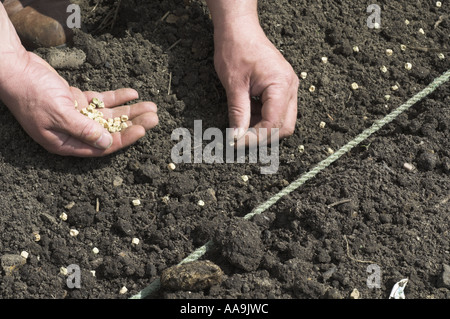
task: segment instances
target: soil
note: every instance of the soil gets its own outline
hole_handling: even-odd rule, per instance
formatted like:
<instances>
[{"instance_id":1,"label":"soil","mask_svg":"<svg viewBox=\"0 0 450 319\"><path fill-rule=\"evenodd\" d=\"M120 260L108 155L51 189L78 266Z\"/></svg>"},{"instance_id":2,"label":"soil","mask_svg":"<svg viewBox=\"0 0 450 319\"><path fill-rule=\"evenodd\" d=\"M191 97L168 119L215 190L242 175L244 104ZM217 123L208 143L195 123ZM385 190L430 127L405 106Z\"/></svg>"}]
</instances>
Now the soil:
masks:
<instances>
[{"instance_id":1,"label":"soil","mask_svg":"<svg viewBox=\"0 0 450 319\"><path fill-rule=\"evenodd\" d=\"M295 133L280 142L280 164L276 174L262 175L259 163L209 164L178 164L173 172L167 169L175 141L171 140L172 131L181 127L193 131L194 120L202 120L203 128L216 127L224 130L228 124L225 92L214 71L212 25L206 5L200 1L165 0L161 1L123 0L113 21L117 0L90 1L79 0L82 11L82 26L76 33L72 49L83 50L86 62L58 68L58 72L71 84L85 90L101 91L127 87L138 89L140 99L154 101L159 107L160 124L135 144L108 157L92 159L65 157L50 154L29 138L5 107L0 105L3 122L0 128L0 255L3 267L0 271L0 298L74 298L129 299L209 240L217 243L214 249L200 258L219 266L220 279L200 288L161 289L146 298L262 298L293 299L348 298L356 288L361 298L387 299L395 283L405 278L409 279L405 292L406 298L450 298L450 293L444 265L449 265L450 179L450 84L445 84L294 192L284 197L266 211L248 221L241 218L328 156L328 149L337 150L365 129L413 96L450 67L450 8L446 2L438 9L433 1L377 1L381 9L381 29L367 28L367 4L355 5L354 1L310 0L259 1L261 24L269 37L298 73L307 72L299 87L299 115ZM68 288L67 277L59 271L70 265L78 265L81 272L81 288ZM16 257L24 250L29 257L23 261ZM380 275L374 285L367 284L374 274ZM75 238L68 233L73 227L80 232ZM39 49L37 53L44 57L51 50ZM65 222L59 218L63 211L69 217ZM353 81L359 84L359 90L350 89ZM405 162L413 165L412 171L404 168ZM392 57L385 54L387 48L394 50ZM389 69L385 74L379 70L384 64ZM133 206L133 199L140 199L141 205ZM320 61L323 56L329 57L327 65ZM409 72L403 65L413 63Z\"/></svg>"}]
</instances>

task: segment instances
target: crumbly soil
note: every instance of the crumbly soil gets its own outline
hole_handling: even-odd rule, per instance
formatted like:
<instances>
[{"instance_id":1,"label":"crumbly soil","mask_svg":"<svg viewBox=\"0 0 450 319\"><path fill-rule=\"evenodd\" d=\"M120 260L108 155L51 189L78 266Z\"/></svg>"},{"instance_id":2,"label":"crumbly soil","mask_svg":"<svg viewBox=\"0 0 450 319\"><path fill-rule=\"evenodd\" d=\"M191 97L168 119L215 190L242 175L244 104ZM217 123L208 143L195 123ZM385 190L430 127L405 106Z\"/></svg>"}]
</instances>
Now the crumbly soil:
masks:
<instances>
[{"instance_id":1,"label":"crumbly soil","mask_svg":"<svg viewBox=\"0 0 450 319\"><path fill-rule=\"evenodd\" d=\"M0 273L0 298L130 298L160 277L163 271L175 265L209 240L216 241L215 248L199 259L211 261L222 269L224 278L201 290L170 290L162 288L146 298L348 298L355 288L362 298L387 299L395 282L409 278L405 292L406 298L450 298L450 288L442 283L443 265L450 264L449 243L450 201L450 84L445 84L315 177L262 213L248 221L242 217L328 156L328 148L336 150L418 92L450 67L450 8L444 0L442 8L436 8L435 1L377 1L381 8L381 29L369 29L366 24L368 3L356 5L354 1L322 1L287 0L259 2L261 23L268 36L291 64L297 73L308 72L307 78L301 80L299 91L299 114L295 134L280 143L280 164L276 174L262 175L259 164L247 163L221 164L178 164L173 172L167 169L175 141L171 140L172 130L182 127L193 131L194 120L203 120L203 128L216 127L225 130L228 124L225 92L216 75L213 63L213 31L207 8L201 1L166 0L162 1L122 0L116 19L112 24L117 1L107 0L94 1L80 0L83 26L76 33L73 47L86 53L86 62L57 69L69 83L82 89L103 91L125 87L136 88L141 99L154 101L159 107L160 124L135 144L108 157L91 159L64 157L50 154L30 139L3 105L0 132L0 255L4 263ZM68 288L66 275L60 273L60 268L78 264L81 271L81 288ZM380 286L369 288L367 281L372 274L367 268L372 264L379 266ZM25 264L8 265L23 251L29 254ZM73 227L80 232L75 238L68 233ZM69 216L67 222L58 218L63 211ZM412 171L404 168L405 162L414 165ZM350 89L353 82L359 83L359 90ZM412 71L404 69L407 62L412 63ZM385 54L387 48L394 50L392 57ZM329 57L327 65L320 62L323 56ZM379 70L384 64L389 69L385 74ZM133 199L140 199L141 205L133 206ZM132 238L139 238L139 245L132 244ZM34 232L40 233L40 240L36 242ZM36 51L45 57L47 50ZM351 48L359 46L358 54ZM437 57L441 51L446 59Z\"/></svg>"}]
</instances>

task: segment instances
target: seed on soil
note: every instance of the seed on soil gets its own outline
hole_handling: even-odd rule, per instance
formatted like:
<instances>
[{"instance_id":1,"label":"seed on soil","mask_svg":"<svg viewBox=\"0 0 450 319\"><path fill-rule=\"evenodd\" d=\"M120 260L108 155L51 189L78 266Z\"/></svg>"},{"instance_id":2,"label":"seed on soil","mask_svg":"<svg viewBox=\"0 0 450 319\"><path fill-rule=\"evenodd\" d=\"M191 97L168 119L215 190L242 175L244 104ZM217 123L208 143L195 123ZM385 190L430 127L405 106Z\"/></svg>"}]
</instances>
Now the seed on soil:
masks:
<instances>
[{"instance_id":1,"label":"seed on soil","mask_svg":"<svg viewBox=\"0 0 450 319\"><path fill-rule=\"evenodd\" d=\"M133 207L134 206L138 206L142 203L141 202L139 199L136 199L132 200Z\"/></svg>"},{"instance_id":2,"label":"seed on soil","mask_svg":"<svg viewBox=\"0 0 450 319\"><path fill-rule=\"evenodd\" d=\"M132 240L132 244L137 245L138 245L140 241L139 238L133 238Z\"/></svg>"},{"instance_id":3,"label":"seed on soil","mask_svg":"<svg viewBox=\"0 0 450 319\"><path fill-rule=\"evenodd\" d=\"M360 293L356 288L351 292L350 297L352 299L359 299L360 297Z\"/></svg>"},{"instance_id":4,"label":"seed on soil","mask_svg":"<svg viewBox=\"0 0 450 319\"><path fill-rule=\"evenodd\" d=\"M396 84L394 85L390 88L394 91L398 90L399 88L400 87Z\"/></svg>"},{"instance_id":5,"label":"seed on soil","mask_svg":"<svg viewBox=\"0 0 450 319\"><path fill-rule=\"evenodd\" d=\"M390 95L385 95L386 102L387 101L389 101L391 97Z\"/></svg>"},{"instance_id":6,"label":"seed on soil","mask_svg":"<svg viewBox=\"0 0 450 319\"><path fill-rule=\"evenodd\" d=\"M40 241L41 238L39 233L37 232L33 232L33 236L35 241L38 242L36 241Z\"/></svg>"},{"instance_id":7,"label":"seed on soil","mask_svg":"<svg viewBox=\"0 0 450 319\"><path fill-rule=\"evenodd\" d=\"M388 70L386 66L383 66L379 69L384 73L386 73Z\"/></svg>"},{"instance_id":8,"label":"seed on soil","mask_svg":"<svg viewBox=\"0 0 450 319\"><path fill-rule=\"evenodd\" d=\"M298 147L298 151L301 153L302 153L306 150L305 149L304 145L299 145Z\"/></svg>"},{"instance_id":9,"label":"seed on soil","mask_svg":"<svg viewBox=\"0 0 450 319\"><path fill-rule=\"evenodd\" d=\"M408 163L404 163L403 167L407 170L410 171L414 170L414 166L412 164Z\"/></svg>"},{"instance_id":10,"label":"seed on soil","mask_svg":"<svg viewBox=\"0 0 450 319\"><path fill-rule=\"evenodd\" d=\"M410 21L406 19L404 22L407 26L408 25L410 24Z\"/></svg>"},{"instance_id":11,"label":"seed on soil","mask_svg":"<svg viewBox=\"0 0 450 319\"><path fill-rule=\"evenodd\" d=\"M29 253L25 251L22 251L20 255L25 259L27 259L29 255Z\"/></svg>"},{"instance_id":12,"label":"seed on soil","mask_svg":"<svg viewBox=\"0 0 450 319\"><path fill-rule=\"evenodd\" d=\"M442 60L446 58L445 57L443 53L439 53L438 56L438 58Z\"/></svg>"},{"instance_id":13,"label":"seed on soil","mask_svg":"<svg viewBox=\"0 0 450 319\"><path fill-rule=\"evenodd\" d=\"M250 179L249 178L247 175L243 175L242 177L241 175L241 179L245 182L246 182Z\"/></svg>"},{"instance_id":14,"label":"seed on soil","mask_svg":"<svg viewBox=\"0 0 450 319\"><path fill-rule=\"evenodd\" d=\"M70 229L69 233L71 235L69 236L76 237L79 233L79 231L75 229Z\"/></svg>"},{"instance_id":15,"label":"seed on soil","mask_svg":"<svg viewBox=\"0 0 450 319\"><path fill-rule=\"evenodd\" d=\"M353 49L354 52L357 53L359 52L359 47L358 46L354 46Z\"/></svg>"},{"instance_id":16,"label":"seed on soil","mask_svg":"<svg viewBox=\"0 0 450 319\"><path fill-rule=\"evenodd\" d=\"M307 72L301 72L300 75L302 79L306 79L307 75Z\"/></svg>"},{"instance_id":17,"label":"seed on soil","mask_svg":"<svg viewBox=\"0 0 450 319\"><path fill-rule=\"evenodd\" d=\"M169 170L173 170L172 171L176 169L176 167L174 163L169 163L167 166Z\"/></svg>"},{"instance_id":18,"label":"seed on soil","mask_svg":"<svg viewBox=\"0 0 450 319\"><path fill-rule=\"evenodd\" d=\"M421 34L424 35L425 33L426 32L422 29L424 28L421 28L417 31Z\"/></svg>"},{"instance_id":19,"label":"seed on soil","mask_svg":"<svg viewBox=\"0 0 450 319\"><path fill-rule=\"evenodd\" d=\"M405 64L405 69L407 70L411 70L412 68L412 64L408 62L408 63Z\"/></svg>"},{"instance_id":20,"label":"seed on soil","mask_svg":"<svg viewBox=\"0 0 450 319\"><path fill-rule=\"evenodd\" d=\"M196 203L200 206L203 207L205 204L203 200L200 200Z\"/></svg>"},{"instance_id":21,"label":"seed on soil","mask_svg":"<svg viewBox=\"0 0 450 319\"><path fill-rule=\"evenodd\" d=\"M401 50L404 51L406 50L407 46L403 44L401 44L400 47Z\"/></svg>"},{"instance_id":22,"label":"seed on soil","mask_svg":"<svg viewBox=\"0 0 450 319\"><path fill-rule=\"evenodd\" d=\"M59 217L61 220L66 221L68 217L67 214L63 212L64 213L61 213Z\"/></svg>"},{"instance_id":23,"label":"seed on soil","mask_svg":"<svg viewBox=\"0 0 450 319\"><path fill-rule=\"evenodd\" d=\"M64 276L68 274L68 272L67 268L63 267L60 267L60 274L64 275Z\"/></svg>"},{"instance_id":24,"label":"seed on soil","mask_svg":"<svg viewBox=\"0 0 450 319\"><path fill-rule=\"evenodd\" d=\"M330 155L334 154L334 150L332 148L328 147L327 149L327 153Z\"/></svg>"},{"instance_id":25,"label":"seed on soil","mask_svg":"<svg viewBox=\"0 0 450 319\"><path fill-rule=\"evenodd\" d=\"M351 88L354 90L357 90L359 87L357 83L355 82L351 84Z\"/></svg>"},{"instance_id":26,"label":"seed on soil","mask_svg":"<svg viewBox=\"0 0 450 319\"><path fill-rule=\"evenodd\" d=\"M128 289L124 286L120 289L119 293L122 294L123 294L127 293Z\"/></svg>"},{"instance_id":27,"label":"seed on soil","mask_svg":"<svg viewBox=\"0 0 450 319\"><path fill-rule=\"evenodd\" d=\"M309 89L309 90L311 93L315 91L315 89L316 89L314 85L311 85Z\"/></svg>"},{"instance_id":28,"label":"seed on soil","mask_svg":"<svg viewBox=\"0 0 450 319\"><path fill-rule=\"evenodd\" d=\"M393 54L393 50L391 49L386 49L386 52L387 56L392 56Z\"/></svg>"},{"instance_id":29,"label":"seed on soil","mask_svg":"<svg viewBox=\"0 0 450 319\"><path fill-rule=\"evenodd\" d=\"M92 250L92 251L94 254L98 254L99 253L99 249L96 247L95 246Z\"/></svg>"},{"instance_id":30,"label":"seed on soil","mask_svg":"<svg viewBox=\"0 0 450 319\"><path fill-rule=\"evenodd\" d=\"M328 58L326 57L322 57L321 59L322 63L326 64L327 62L328 64Z\"/></svg>"},{"instance_id":31,"label":"seed on soil","mask_svg":"<svg viewBox=\"0 0 450 319\"><path fill-rule=\"evenodd\" d=\"M443 4L439 1L436 2L436 7L440 8L442 5Z\"/></svg>"},{"instance_id":32,"label":"seed on soil","mask_svg":"<svg viewBox=\"0 0 450 319\"><path fill-rule=\"evenodd\" d=\"M321 128L325 128L326 124L324 121L322 121L319 123L319 127Z\"/></svg>"}]
</instances>

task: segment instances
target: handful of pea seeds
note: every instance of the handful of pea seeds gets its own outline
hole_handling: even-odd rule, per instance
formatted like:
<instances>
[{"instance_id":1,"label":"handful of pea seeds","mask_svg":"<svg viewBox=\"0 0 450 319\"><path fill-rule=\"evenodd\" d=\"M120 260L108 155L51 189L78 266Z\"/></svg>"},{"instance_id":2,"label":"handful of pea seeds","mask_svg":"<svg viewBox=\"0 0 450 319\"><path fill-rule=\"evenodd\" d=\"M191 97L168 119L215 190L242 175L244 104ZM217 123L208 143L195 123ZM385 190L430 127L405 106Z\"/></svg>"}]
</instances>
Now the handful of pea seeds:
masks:
<instances>
[{"instance_id":1,"label":"handful of pea seeds","mask_svg":"<svg viewBox=\"0 0 450 319\"><path fill-rule=\"evenodd\" d=\"M80 113L96 121L102 125L107 129L110 133L119 132L128 127L127 120L128 122L128 115L123 115L120 117L105 119L103 113L97 109L104 109L104 102L97 98L93 98L89 105L89 106L80 110L79 109ZM77 108L78 104L75 100L75 107Z\"/></svg>"}]
</instances>

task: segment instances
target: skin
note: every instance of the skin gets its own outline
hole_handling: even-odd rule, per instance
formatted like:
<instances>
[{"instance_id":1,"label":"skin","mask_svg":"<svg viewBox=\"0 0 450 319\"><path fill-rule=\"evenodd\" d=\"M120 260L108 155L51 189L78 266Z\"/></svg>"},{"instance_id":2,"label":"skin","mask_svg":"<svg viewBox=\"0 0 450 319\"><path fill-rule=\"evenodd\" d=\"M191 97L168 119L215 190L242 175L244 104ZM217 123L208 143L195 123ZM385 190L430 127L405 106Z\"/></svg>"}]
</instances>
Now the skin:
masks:
<instances>
[{"instance_id":1,"label":"skin","mask_svg":"<svg viewBox=\"0 0 450 319\"><path fill-rule=\"evenodd\" d=\"M75 87L71 87L54 69L38 56L26 50L22 45L2 5L0 4L0 71L0 98L5 104L31 138L41 145L51 153L67 156L92 157L108 155L130 145L145 135L145 132L158 124L157 109L155 104L151 102L141 102L130 105L123 104L138 98L138 93L132 89L122 89L105 92L83 92ZM104 118L119 116L123 114L128 115L132 125L123 131L111 134L99 124L78 112L74 106L76 100L79 108L86 107L94 96L105 102Z\"/></svg>"},{"instance_id":2,"label":"skin","mask_svg":"<svg viewBox=\"0 0 450 319\"><path fill-rule=\"evenodd\" d=\"M85 92L70 86L55 70L39 57L23 47L1 3L0 5L0 88L0 97L27 133L38 143L50 152L61 155L86 157L107 155L130 145L145 135L145 132L158 124L157 109L153 102L141 102L131 105L122 105L139 97L134 89L122 89L106 92ZM279 138L287 137L294 132L297 115L297 100L298 78L290 65L268 39L265 35L258 21L257 0L207 0L214 24L215 55L214 60L217 73L227 93L230 127L234 128L234 136L238 144L249 144L249 134L255 134L258 141L263 141L258 129L268 129L269 136L272 128L279 129ZM79 113L73 106L76 100L79 108L85 107L94 96L105 102L105 118L128 115L132 125L123 131L111 134L99 124ZM261 97L259 102L252 101L251 96ZM248 133L249 127L254 127L256 131Z\"/></svg>"},{"instance_id":3,"label":"skin","mask_svg":"<svg viewBox=\"0 0 450 319\"><path fill-rule=\"evenodd\" d=\"M260 134L260 129L266 129L268 139L272 129L278 129L280 138L286 137L294 133L297 116L297 96L299 80L291 66L269 40L264 33L259 22L257 10L257 0L207 0L214 26L215 55L214 59L216 71L227 93L229 119L230 127L235 129L235 137L238 141L238 145L249 145L249 141L256 140L249 135L256 135L258 142L262 141L264 135ZM259 97L259 103L252 100L253 95ZM254 131L248 131L249 127L254 127Z\"/></svg>"}]
</instances>

